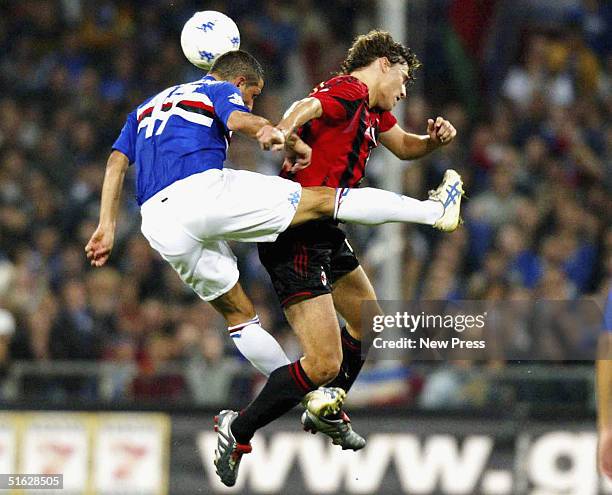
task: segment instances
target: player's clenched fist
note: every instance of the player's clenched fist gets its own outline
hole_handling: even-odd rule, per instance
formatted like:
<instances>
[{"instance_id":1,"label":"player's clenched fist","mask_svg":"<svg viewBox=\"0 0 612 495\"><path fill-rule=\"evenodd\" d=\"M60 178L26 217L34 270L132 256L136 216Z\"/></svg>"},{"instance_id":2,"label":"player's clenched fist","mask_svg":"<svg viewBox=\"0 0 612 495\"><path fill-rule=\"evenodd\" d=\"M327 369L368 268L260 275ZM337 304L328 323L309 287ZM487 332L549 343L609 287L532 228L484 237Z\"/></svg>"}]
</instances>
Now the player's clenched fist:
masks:
<instances>
[{"instance_id":1,"label":"player's clenched fist","mask_svg":"<svg viewBox=\"0 0 612 495\"><path fill-rule=\"evenodd\" d=\"M92 266L99 267L103 266L108 259L114 243L114 229L104 227L99 225L87 244L85 248L86 255Z\"/></svg>"},{"instance_id":2,"label":"player's clenched fist","mask_svg":"<svg viewBox=\"0 0 612 495\"><path fill-rule=\"evenodd\" d=\"M263 150L279 150L283 148L285 144L285 137L283 133L278 129L270 125L265 125L258 131L256 136L260 145Z\"/></svg>"},{"instance_id":3,"label":"player's clenched fist","mask_svg":"<svg viewBox=\"0 0 612 495\"><path fill-rule=\"evenodd\" d=\"M428 123L427 132L432 142L441 145L447 145L453 140L457 133L457 132L453 125L448 121L439 116L435 121L432 119L428 119Z\"/></svg>"},{"instance_id":4,"label":"player's clenched fist","mask_svg":"<svg viewBox=\"0 0 612 495\"><path fill-rule=\"evenodd\" d=\"M312 156L312 149L294 133L287 143L290 145L286 151L286 155L283 163L282 170L288 173L295 173L307 167L311 164Z\"/></svg>"}]
</instances>

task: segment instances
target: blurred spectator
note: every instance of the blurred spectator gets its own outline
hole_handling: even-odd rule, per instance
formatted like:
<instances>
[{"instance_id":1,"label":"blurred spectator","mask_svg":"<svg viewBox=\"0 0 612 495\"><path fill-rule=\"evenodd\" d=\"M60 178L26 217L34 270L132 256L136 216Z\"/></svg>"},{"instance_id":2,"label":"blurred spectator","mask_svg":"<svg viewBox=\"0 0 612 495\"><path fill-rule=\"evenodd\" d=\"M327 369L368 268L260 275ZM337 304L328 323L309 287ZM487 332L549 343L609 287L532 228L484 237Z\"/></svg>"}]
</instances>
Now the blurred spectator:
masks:
<instances>
[{"instance_id":1,"label":"blurred spectator","mask_svg":"<svg viewBox=\"0 0 612 495\"><path fill-rule=\"evenodd\" d=\"M436 409L445 408L456 409L485 405L493 393L490 383L484 376L484 371L473 368L473 363L469 361L454 361L445 366L440 367L428 376L423 389L419 397L419 404L426 409Z\"/></svg>"},{"instance_id":2,"label":"blurred spectator","mask_svg":"<svg viewBox=\"0 0 612 495\"><path fill-rule=\"evenodd\" d=\"M297 46L298 36L296 25L287 21L287 10L279 0L264 0L262 8L252 13L252 17L246 19L243 25L243 36L247 41L245 45L250 46L252 50L263 63L271 69L267 76L270 86L286 83L288 72L288 60L290 55Z\"/></svg>"},{"instance_id":3,"label":"blurred spectator","mask_svg":"<svg viewBox=\"0 0 612 495\"><path fill-rule=\"evenodd\" d=\"M468 206L471 217L475 220L480 220L485 222L495 229L504 224L512 221L516 219L519 199L516 190L516 170L508 167L498 166L492 173L490 190L476 195L473 200Z\"/></svg>"},{"instance_id":4,"label":"blurred spectator","mask_svg":"<svg viewBox=\"0 0 612 495\"><path fill-rule=\"evenodd\" d=\"M185 382L183 376L179 372L164 369L164 365L171 362L175 355L175 346L170 336L161 334L153 334L146 341L140 361L140 372L134 379L131 385L132 397L137 400L144 401L176 400L184 397L185 389Z\"/></svg>"},{"instance_id":5,"label":"blurred spectator","mask_svg":"<svg viewBox=\"0 0 612 495\"><path fill-rule=\"evenodd\" d=\"M562 70L565 64L557 59L563 58L563 54L553 53L563 49L559 47L553 47L549 39L543 35L534 35L529 41L525 56L524 64L510 69L503 86L503 92L521 111L526 111L537 94L544 94L550 105L569 105L574 99L574 90L570 76Z\"/></svg>"},{"instance_id":6,"label":"blurred spectator","mask_svg":"<svg viewBox=\"0 0 612 495\"><path fill-rule=\"evenodd\" d=\"M530 240L527 232L518 225L514 224L508 224L501 228L498 234L498 241L500 250L508 261L508 264L504 270L510 280L513 280L516 284L530 289L534 287L541 276L542 269L540 260L528 244Z\"/></svg>"},{"instance_id":7,"label":"blurred spectator","mask_svg":"<svg viewBox=\"0 0 612 495\"><path fill-rule=\"evenodd\" d=\"M120 401L130 397L132 382L136 373L135 363L137 354L135 342L128 337L114 339L108 349L106 357L107 361L113 364L112 369L104 378L102 384L102 395L108 399Z\"/></svg>"},{"instance_id":8,"label":"blurred spectator","mask_svg":"<svg viewBox=\"0 0 612 495\"><path fill-rule=\"evenodd\" d=\"M179 330L180 336L185 344L190 343L185 349L186 369L186 376L190 393L194 402L199 405L213 405L227 402L231 395L236 394L236 389L232 387L235 373L241 368L237 360L224 355L224 346L219 331L211 328L205 328L201 330L193 325L185 324Z\"/></svg>"},{"instance_id":9,"label":"blurred spectator","mask_svg":"<svg viewBox=\"0 0 612 495\"><path fill-rule=\"evenodd\" d=\"M88 304L86 285L80 280L69 280L62 287L62 307L53 326L52 334L54 357L60 359L100 359L108 327L104 324L98 325Z\"/></svg>"},{"instance_id":10,"label":"blurred spectator","mask_svg":"<svg viewBox=\"0 0 612 495\"><path fill-rule=\"evenodd\" d=\"M9 363L10 355L10 344L16 329L16 322L14 317L8 310L0 308L0 376L5 374Z\"/></svg>"}]
</instances>

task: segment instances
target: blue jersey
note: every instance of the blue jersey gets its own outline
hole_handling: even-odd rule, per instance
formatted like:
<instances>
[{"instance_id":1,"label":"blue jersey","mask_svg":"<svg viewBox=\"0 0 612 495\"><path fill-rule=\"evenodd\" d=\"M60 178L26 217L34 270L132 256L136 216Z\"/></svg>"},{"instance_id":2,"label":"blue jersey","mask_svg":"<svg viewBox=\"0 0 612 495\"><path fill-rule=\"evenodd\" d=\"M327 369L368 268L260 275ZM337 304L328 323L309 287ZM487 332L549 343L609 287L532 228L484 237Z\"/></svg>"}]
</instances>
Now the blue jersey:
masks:
<instances>
[{"instance_id":1,"label":"blue jersey","mask_svg":"<svg viewBox=\"0 0 612 495\"><path fill-rule=\"evenodd\" d=\"M137 185L137 200L140 205L156 193L173 183L194 174L215 168L222 170L231 133L227 127L227 120L233 111L249 112L237 87L226 81L217 81L209 75L197 81L172 87L147 100L131 112L113 148L125 154L131 163L136 163Z\"/></svg>"}]
</instances>

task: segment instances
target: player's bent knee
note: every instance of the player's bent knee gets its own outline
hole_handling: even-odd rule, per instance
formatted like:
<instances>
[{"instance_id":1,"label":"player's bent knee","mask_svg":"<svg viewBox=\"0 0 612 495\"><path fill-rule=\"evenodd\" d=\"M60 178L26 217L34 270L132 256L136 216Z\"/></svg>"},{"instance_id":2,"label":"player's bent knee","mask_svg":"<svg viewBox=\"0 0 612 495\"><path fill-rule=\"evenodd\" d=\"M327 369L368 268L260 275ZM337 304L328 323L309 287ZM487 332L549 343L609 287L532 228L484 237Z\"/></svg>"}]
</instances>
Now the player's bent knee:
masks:
<instances>
[{"instance_id":1,"label":"player's bent knee","mask_svg":"<svg viewBox=\"0 0 612 495\"><path fill-rule=\"evenodd\" d=\"M308 368L308 373L309 377L318 387L326 384L333 380L339 374L341 363L341 359L334 356L320 356L313 359L304 358L308 361L305 363Z\"/></svg>"},{"instance_id":2,"label":"player's bent knee","mask_svg":"<svg viewBox=\"0 0 612 495\"><path fill-rule=\"evenodd\" d=\"M327 187L308 187L302 189L302 195L295 215L290 226L295 226L313 220L332 217L334 213L335 193L335 189Z\"/></svg>"},{"instance_id":3,"label":"player's bent knee","mask_svg":"<svg viewBox=\"0 0 612 495\"><path fill-rule=\"evenodd\" d=\"M340 371L340 362L336 363L330 363L326 366L322 368L321 373L321 383L326 384L330 382L335 379Z\"/></svg>"},{"instance_id":4,"label":"player's bent knee","mask_svg":"<svg viewBox=\"0 0 612 495\"><path fill-rule=\"evenodd\" d=\"M317 191L317 197L316 210L318 214L324 217L329 217L333 216L335 207L335 202L336 190L332 188L326 187L311 188Z\"/></svg>"},{"instance_id":5,"label":"player's bent knee","mask_svg":"<svg viewBox=\"0 0 612 495\"><path fill-rule=\"evenodd\" d=\"M333 380L337 375L339 371L339 368L335 370L331 368L325 368L316 370L310 378L313 383L317 386L323 386L327 384Z\"/></svg>"}]
</instances>

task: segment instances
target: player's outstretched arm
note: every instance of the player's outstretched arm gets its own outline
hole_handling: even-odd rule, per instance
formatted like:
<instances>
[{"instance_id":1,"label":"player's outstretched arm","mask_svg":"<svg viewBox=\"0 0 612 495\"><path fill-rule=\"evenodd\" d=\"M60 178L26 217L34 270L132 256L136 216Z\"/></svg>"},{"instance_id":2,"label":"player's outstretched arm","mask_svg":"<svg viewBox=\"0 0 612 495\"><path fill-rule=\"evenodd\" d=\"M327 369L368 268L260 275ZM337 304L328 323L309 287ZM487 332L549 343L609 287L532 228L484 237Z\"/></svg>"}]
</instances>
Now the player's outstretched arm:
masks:
<instances>
[{"instance_id":1,"label":"player's outstretched arm","mask_svg":"<svg viewBox=\"0 0 612 495\"><path fill-rule=\"evenodd\" d=\"M239 111L233 111L227 121L227 126L229 130L239 132L247 136L258 140L262 149L279 151L283 149L285 145L285 140L284 136L279 130L272 126L271 122L264 118L250 113ZM265 139L260 138L265 135Z\"/></svg>"},{"instance_id":2,"label":"player's outstretched arm","mask_svg":"<svg viewBox=\"0 0 612 495\"><path fill-rule=\"evenodd\" d=\"M238 132L256 140L259 131L265 126L271 126L271 122L263 117L247 112L237 111L233 111L227 120L227 128L231 131Z\"/></svg>"},{"instance_id":3,"label":"player's outstretched arm","mask_svg":"<svg viewBox=\"0 0 612 495\"><path fill-rule=\"evenodd\" d=\"M100 213L99 223L96 229L85 248L87 257L90 261L92 266L99 267L104 265L108 259L114 243L114 237L125 173L129 165L129 160L127 156L120 151L114 150L110 155L107 163L101 196Z\"/></svg>"},{"instance_id":4,"label":"player's outstretched arm","mask_svg":"<svg viewBox=\"0 0 612 495\"><path fill-rule=\"evenodd\" d=\"M293 149L295 146L296 136L295 131L310 120L320 117L323 113L321 102L315 98L309 97L293 103L285 113L282 120L275 126L282 134L289 147ZM275 135L271 131L262 133L257 137L263 149L270 149L274 144Z\"/></svg>"},{"instance_id":5,"label":"player's outstretched arm","mask_svg":"<svg viewBox=\"0 0 612 495\"><path fill-rule=\"evenodd\" d=\"M380 142L399 158L403 160L417 159L430 153L441 146L449 144L456 137L456 130L452 124L440 116L434 122L433 118L428 120L427 135L419 135L406 132L397 124L387 131L379 135Z\"/></svg>"},{"instance_id":6,"label":"player's outstretched arm","mask_svg":"<svg viewBox=\"0 0 612 495\"><path fill-rule=\"evenodd\" d=\"M287 139L297 129L311 120L323 116L323 110L321 102L318 98L308 97L293 103L285 113L282 120L276 126L285 136Z\"/></svg>"}]
</instances>

